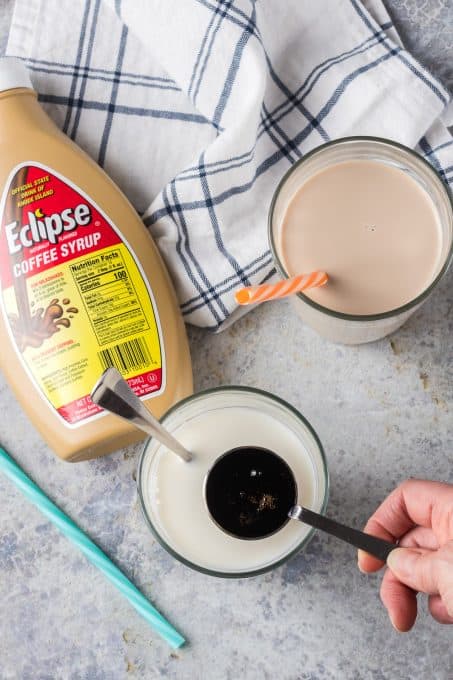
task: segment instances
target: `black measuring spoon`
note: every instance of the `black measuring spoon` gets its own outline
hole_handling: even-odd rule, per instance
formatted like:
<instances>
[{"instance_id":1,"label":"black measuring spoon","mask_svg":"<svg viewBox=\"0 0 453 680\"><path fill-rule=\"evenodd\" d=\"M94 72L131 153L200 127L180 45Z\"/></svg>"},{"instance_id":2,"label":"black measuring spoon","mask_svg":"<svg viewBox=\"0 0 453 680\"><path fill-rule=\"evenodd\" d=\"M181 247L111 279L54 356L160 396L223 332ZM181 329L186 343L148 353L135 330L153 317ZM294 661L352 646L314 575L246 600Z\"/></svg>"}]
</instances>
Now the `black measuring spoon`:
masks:
<instances>
[{"instance_id":1,"label":"black measuring spoon","mask_svg":"<svg viewBox=\"0 0 453 680\"><path fill-rule=\"evenodd\" d=\"M349 527L297 504L298 492L294 475L289 465L279 456L266 448L251 446L242 446L228 451L217 459L207 474L204 486L205 502L212 519L224 532L240 539L255 540L267 538L283 528L289 519L295 519L334 536L386 562L388 555L397 545Z\"/></svg>"}]
</instances>

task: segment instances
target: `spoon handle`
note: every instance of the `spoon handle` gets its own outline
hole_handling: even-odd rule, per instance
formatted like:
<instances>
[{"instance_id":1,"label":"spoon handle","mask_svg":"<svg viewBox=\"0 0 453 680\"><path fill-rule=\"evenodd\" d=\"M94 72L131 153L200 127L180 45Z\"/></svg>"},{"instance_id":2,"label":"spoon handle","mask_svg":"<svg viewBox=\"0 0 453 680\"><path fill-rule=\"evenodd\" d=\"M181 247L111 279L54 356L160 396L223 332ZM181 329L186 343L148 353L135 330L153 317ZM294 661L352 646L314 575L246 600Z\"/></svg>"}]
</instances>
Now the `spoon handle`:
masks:
<instances>
[{"instance_id":1,"label":"spoon handle","mask_svg":"<svg viewBox=\"0 0 453 680\"><path fill-rule=\"evenodd\" d=\"M134 424L139 428L155 438L188 463L192 458L192 454L183 447L160 423L147 409L115 368L108 368L103 374L94 387L90 395L93 402L108 411Z\"/></svg>"},{"instance_id":2,"label":"spoon handle","mask_svg":"<svg viewBox=\"0 0 453 680\"><path fill-rule=\"evenodd\" d=\"M364 551L385 562L390 552L399 546L394 544L352 528L298 505L296 505L289 511L289 517L293 519L297 519L304 523L321 530L338 538Z\"/></svg>"}]
</instances>

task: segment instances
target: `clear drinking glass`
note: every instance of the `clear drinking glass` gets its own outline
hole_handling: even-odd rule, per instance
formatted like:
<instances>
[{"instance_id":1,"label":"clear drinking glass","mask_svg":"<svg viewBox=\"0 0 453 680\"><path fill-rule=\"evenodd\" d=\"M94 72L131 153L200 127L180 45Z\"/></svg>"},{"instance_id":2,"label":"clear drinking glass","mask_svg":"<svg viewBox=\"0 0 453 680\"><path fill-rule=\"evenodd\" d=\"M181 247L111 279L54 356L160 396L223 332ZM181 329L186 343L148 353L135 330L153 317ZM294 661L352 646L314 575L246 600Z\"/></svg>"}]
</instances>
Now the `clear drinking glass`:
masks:
<instances>
[{"instance_id":1,"label":"clear drinking glass","mask_svg":"<svg viewBox=\"0 0 453 680\"><path fill-rule=\"evenodd\" d=\"M453 257L453 214L451 198L447 189L431 165L413 150L389 140L371 137L349 137L328 143L313 150L292 166L284 176L277 187L270 206L268 228L270 246L278 273L283 278L288 278L278 247L278 237L286 210L293 196L301 186L316 173L336 163L353 160L374 160L400 169L415 179L430 197L437 212L442 234L442 249L437 270L432 281L422 293L406 304L390 311L371 315L355 315L338 312L318 304L302 293L291 296L297 311L304 321L324 337L336 343L359 344L377 340L395 331L418 309L445 275Z\"/></svg>"},{"instance_id":2,"label":"clear drinking glass","mask_svg":"<svg viewBox=\"0 0 453 680\"><path fill-rule=\"evenodd\" d=\"M222 387L201 392L181 401L168 411L160 422L194 454L193 460L187 464L153 438L146 441L139 463L137 479L139 497L145 518L154 536L169 553L186 565L206 574L228 578L253 576L277 567L306 545L314 532L310 527L290 520L272 535L258 539L241 539L223 531L210 516L204 496L205 480L215 461L227 451L242 446L264 447L284 459L291 469L297 485L297 501L318 512L324 512L327 503L329 482L326 460L321 444L314 430L307 421L296 409L272 394L251 388L237 387Z\"/></svg>"}]
</instances>

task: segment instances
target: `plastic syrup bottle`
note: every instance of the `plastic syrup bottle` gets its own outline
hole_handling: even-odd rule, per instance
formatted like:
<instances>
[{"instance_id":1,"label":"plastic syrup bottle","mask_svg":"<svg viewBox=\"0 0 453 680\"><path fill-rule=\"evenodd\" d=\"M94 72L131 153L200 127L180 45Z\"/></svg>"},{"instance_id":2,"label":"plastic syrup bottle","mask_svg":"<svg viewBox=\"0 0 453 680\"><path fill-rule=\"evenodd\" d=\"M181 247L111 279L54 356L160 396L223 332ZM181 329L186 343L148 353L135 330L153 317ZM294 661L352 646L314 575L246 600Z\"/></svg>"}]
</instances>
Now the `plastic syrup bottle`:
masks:
<instances>
[{"instance_id":1,"label":"plastic syrup bottle","mask_svg":"<svg viewBox=\"0 0 453 680\"><path fill-rule=\"evenodd\" d=\"M72 462L103 455L142 438L140 432L94 405L88 395L101 374L108 366L115 366L156 417L192 391L191 363L185 331L170 279L153 241L130 203L105 173L54 124L39 105L25 66L18 59L0 59L0 297L0 365L25 412L59 457Z\"/></svg>"}]
</instances>

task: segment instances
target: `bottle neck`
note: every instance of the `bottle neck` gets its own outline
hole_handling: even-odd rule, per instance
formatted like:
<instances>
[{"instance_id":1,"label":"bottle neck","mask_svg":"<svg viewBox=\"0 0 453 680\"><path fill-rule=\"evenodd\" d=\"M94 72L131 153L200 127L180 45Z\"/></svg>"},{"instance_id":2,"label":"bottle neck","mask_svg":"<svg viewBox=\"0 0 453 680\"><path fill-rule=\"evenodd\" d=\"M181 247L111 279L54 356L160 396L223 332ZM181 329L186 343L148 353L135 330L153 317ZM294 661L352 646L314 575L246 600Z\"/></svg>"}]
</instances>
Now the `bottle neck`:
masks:
<instances>
[{"instance_id":1,"label":"bottle neck","mask_svg":"<svg viewBox=\"0 0 453 680\"><path fill-rule=\"evenodd\" d=\"M37 94L34 90L27 88L17 88L0 92L0 143L10 143L13 135L17 137L22 127L28 130L34 127L38 127L42 132L51 132L55 133L57 129L53 122L41 107L37 99Z\"/></svg>"}]
</instances>

